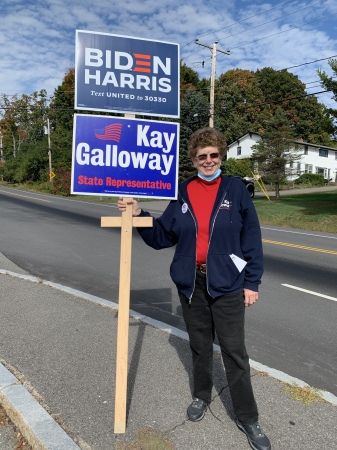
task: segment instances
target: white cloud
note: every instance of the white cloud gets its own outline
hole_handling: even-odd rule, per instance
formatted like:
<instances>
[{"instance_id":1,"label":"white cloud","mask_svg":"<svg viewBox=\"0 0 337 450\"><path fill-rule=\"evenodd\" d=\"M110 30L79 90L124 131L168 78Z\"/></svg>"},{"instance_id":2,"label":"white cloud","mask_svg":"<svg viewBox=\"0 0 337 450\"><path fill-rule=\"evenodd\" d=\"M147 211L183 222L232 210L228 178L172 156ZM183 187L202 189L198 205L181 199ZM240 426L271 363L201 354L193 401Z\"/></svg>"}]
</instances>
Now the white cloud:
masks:
<instances>
[{"instance_id":1,"label":"white cloud","mask_svg":"<svg viewBox=\"0 0 337 450\"><path fill-rule=\"evenodd\" d=\"M217 75L236 67L252 70L265 67L280 69L296 65L303 65L290 70L306 83L318 80L317 67L330 72L327 60L305 66L304 63L328 57L337 53L337 5L335 0L315 1L303 0L279 3L274 0L246 1L235 1L181 0L162 1L154 0L102 0L98 2L83 0L78 4L64 0L3 0L0 15L0 55L1 61L0 82L0 94L28 93L45 88L51 96L63 79L65 72L74 65L75 29L96 31L180 43L181 56L188 65L198 72L201 77L210 77L212 52L195 44L195 38L199 37L200 41L209 45L218 40L218 48L224 50L231 49L231 56L226 56L219 53L217 57ZM205 60L204 70L201 64Z\"/></svg>"}]
</instances>

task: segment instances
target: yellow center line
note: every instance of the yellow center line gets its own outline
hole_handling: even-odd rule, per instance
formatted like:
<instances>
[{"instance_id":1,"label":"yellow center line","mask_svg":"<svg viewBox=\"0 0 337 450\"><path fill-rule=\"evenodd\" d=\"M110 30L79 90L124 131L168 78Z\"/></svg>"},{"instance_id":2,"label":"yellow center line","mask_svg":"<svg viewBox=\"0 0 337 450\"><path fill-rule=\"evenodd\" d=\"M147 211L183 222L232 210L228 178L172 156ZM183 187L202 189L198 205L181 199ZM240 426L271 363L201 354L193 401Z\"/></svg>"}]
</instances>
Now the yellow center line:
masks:
<instances>
[{"instance_id":1,"label":"yellow center line","mask_svg":"<svg viewBox=\"0 0 337 450\"><path fill-rule=\"evenodd\" d=\"M290 247L317 252L325 253L330 254L337 255L337 251L328 250L324 249L316 248L305 246L294 244L276 241L264 239L263 238L262 242L272 244Z\"/></svg>"},{"instance_id":2,"label":"yellow center line","mask_svg":"<svg viewBox=\"0 0 337 450\"><path fill-rule=\"evenodd\" d=\"M0 188L0 192L17 196L27 198L36 200L44 202L53 202L50 200L48 200L34 197L26 195L15 193L9 191L1 190Z\"/></svg>"}]
</instances>

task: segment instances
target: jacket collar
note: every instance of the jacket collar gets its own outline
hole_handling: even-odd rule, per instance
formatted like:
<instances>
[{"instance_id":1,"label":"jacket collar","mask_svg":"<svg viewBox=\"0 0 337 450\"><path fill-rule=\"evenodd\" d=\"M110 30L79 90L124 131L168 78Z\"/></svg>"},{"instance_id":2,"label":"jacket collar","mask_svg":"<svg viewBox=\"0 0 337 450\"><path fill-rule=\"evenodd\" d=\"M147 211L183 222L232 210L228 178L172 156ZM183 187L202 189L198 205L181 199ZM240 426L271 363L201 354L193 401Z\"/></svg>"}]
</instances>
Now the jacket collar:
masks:
<instances>
[{"instance_id":1,"label":"jacket collar","mask_svg":"<svg viewBox=\"0 0 337 450\"><path fill-rule=\"evenodd\" d=\"M220 175L221 179L221 183L219 189L216 200L216 203L223 198L226 190L228 192L232 183L233 178L232 176ZM188 196L187 191L187 187L190 182L198 178L197 174L187 179L179 185L178 194L178 198L181 202L183 201L187 201Z\"/></svg>"}]
</instances>

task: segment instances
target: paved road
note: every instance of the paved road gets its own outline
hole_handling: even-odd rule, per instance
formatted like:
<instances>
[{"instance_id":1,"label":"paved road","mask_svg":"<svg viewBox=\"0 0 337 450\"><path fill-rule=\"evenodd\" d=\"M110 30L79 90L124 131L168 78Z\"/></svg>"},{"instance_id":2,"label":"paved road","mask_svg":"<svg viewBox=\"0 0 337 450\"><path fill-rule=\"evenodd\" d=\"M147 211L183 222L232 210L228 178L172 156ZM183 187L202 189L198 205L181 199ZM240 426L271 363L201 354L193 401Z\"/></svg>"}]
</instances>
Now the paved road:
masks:
<instances>
[{"instance_id":1,"label":"paved road","mask_svg":"<svg viewBox=\"0 0 337 450\"><path fill-rule=\"evenodd\" d=\"M69 344L80 330L75 326L69 327L69 317L65 320L63 304L64 300L56 293L55 289L38 284L39 289L26 288L31 282L18 279L11 288L8 276L3 279L0 275L0 280L8 280L2 283L2 299L7 292L6 301L10 300L9 307L10 315L4 314L4 309L1 317L5 320L0 330L6 330L6 338L12 335L11 344L4 352L3 344L5 340L0 338L0 357L5 354L7 360L22 370L21 375L32 381L31 385L39 396L43 394L44 399L43 403L58 417L72 437L79 442L83 450L90 448L100 450L107 448L112 449L111 445L119 440L133 440L137 428L147 425L155 428L158 432L164 429L178 450L190 450L192 444L195 449L204 448L204 438L213 443L206 448L221 448L225 442L231 450L248 448L246 441L231 424L229 408L229 421L222 416L224 397L220 396L222 402L219 403L216 396L211 410L216 413L215 421L211 414L197 427L182 420L179 426L167 422L168 417L176 417L179 422L178 402L184 412L185 403L189 401L185 385L181 391L176 384L184 379L176 376L180 373L179 362L176 366L168 356L157 368L150 363L157 358L153 346L154 341L160 352L163 348L159 341L160 334L153 337L146 326L142 333L143 338L150 333L139 348L139 342L131 339L132 355L131 367L134 374L130 396L128 429L125 436L112 435L111 430L111 418L113 413L109 400L108 413L100 400L96 398L98 391L107 387L98 387L97 376L86 384L82 376L78 377L74 373L83 373L82 366L86 359L81 357L88 352L93 355L97 353L97 343L103 339L95 339L88 346L88 337L97 336L98 329L100 337L108 338L107 347L111 349L110 328L103 330L100 317L106 317L98 314L98 321L91 312L93 308L87 307L88 301L82 301L80 317L86 317L86 326L79 327L84 332L82 349L76 348L67 350ZM274 449L296 448L300 450L328 448L333 448L335 441L334 427L336 420L335 413L337 408L319 404L307 407L286 397L276 380L254 375L253 382L257 391L262 417L262 422L272 440ZM21 273L25 272L7 259L0 257L0 268ZM64 335L66 345L61 347L67 352L61 358L57 357L57 342L60 336ZM74 298L66 293L67 313L74 321L79 313L70 311ZM13 314L13 302L20 299L20 291L24 297L20 301L23 308L19 316ZM299 316L303 315L307 308L308 296L302 298L297 306ZM169 405L169 413L163 416L163 422L160 416L151 419L151 414L162 410L162 404ZM37 333L36 318L45 318L46 333ZM180 353L181 360L188 371L189 362L183 360L189 354L187 349ZM39 377L36 373L36 361L45 360L48 354L50 363L38 365ZM174 389L167 384L167 379L172 368L175 372L171 377L174 382ZM293 305L289 304L290 323L295 331L297 326L291 315ZM318 339L312 324L312 342L303 344L311 346ZM100 416L105 418L98 434L95 430ZM0 450L7 450L1 438L5 438L0 427ZM254 362L254 368L263 372L269 369ZM293 243L298 242L298 235L289 229ZM141 358L135 366L134 356L138 354L141 347ZM111 354L106 360L104 351L97 359L103 358L103 364L110 360ZM32 311L32 301L40 303L41 307ZM331 321L334 316L334 303L330 301L331 309ZM272 328L279 325L280 319L276 314L277 319L272 324ZM160 402L162 387L165 386L163 401ZM12 223L14 227L20 219L17 215ZM48 312L46 300L53 300L48 303L53 308ZM87 388L94 389L92 400L87 402L92 397ZM271 369L271 376L278 377L278 373ZM173 393L169 402L166 390ZM150 393L144 403L144 392ZM22 332L26 333L27 339L22 340ZM81 427L73 429L74 424L80 423ZM14 450L14 445L9 444L8 450ZM336 338L329 343L335 347ZM70 329L73 336L67 341ZM103 416L96 411L103 408ZM208 433L212 435L213 441L209 440ZM151 383L150 387L145 384L145 380ZM217 390L222 388L216 381ZM91 446L84 440L87 436ZM222 435L221 429L225 429L225 436ZM48 219L45 214L44 219L48 225ZM41 341L41 335L48 337ZM66 396L62 398L62 392L66 392ZM311 242L313 237L306 236ZM71 359L66 362L67 354ZM219 442L213 436L219 436ZM272 285L267 288L272 292ZM13 355L8 359L8 352ZM57 450L64 450L64 445ZM10 277L13 281L18 277ZM167 368L164 363L170 363ZM135 367L141 367L139 372ZM103 370L99 375L105 375ZM96 445L93 439L100 443ZM151 347L147 348L146 341ZM60 306L59 314L56 313ZM289 333L288 327L285 333ZM149 363L147 356L151 358ZM17 253L16 258L21 256Z\"/></svg>"},{"instance_id":2,"label":"paved road","mask_svg":"<svg viewBox=\"0 0 337 450\"><path fill-rule=\"evenodd\" d=\"M335 311L336 303L317 294L335 298L336 286L335 277L336 255L296 248L296 244L336 251L336 235L329 236L323 233L308 233L299 230L281 229L274 227L262 227L266 265L266 270L261 288L259 304L247 313L247 341L249 352L255 359L304 380L314 386L337 394L336 352L337 330L335 326ZM6 196L0 189L0 198L2 205L1 227L2 235L1 248L4 253L32 274L114 301L118 297L119 245L119 229L100 229L100 216L119 215L115 205L104 205L15 191ZM132 308L139 312L184 330L179 301L168 270L172 257L172 249L156 252L145 246L135 231L133 243L133 255L131 300ZM167 202L156 201L143 203L158 215ZM313 295L283 285L309 289ZM270 242L285 242L287 247Z\"/></svg>"},{"instance_id":3,"label":"paved road","mask_svg":"<svg viewBox=\"0 0 337 450\"><path fill-rule=\"evenodd\" d=\"M11 411L16 422L36 449L53 450L111 450L119 443L134 443L134 448L141 448L136 436L140 433L150 438L148 429L167 448L179 450L240 450L249 449L246 437L236 428L225 375L217 347L214 360L214 383L213 400L204 419L197 424L186 420L186 408L191 400L191 358L186 334L177 329L131 311L129 339L129 373L126 432L114 434L115 360L115 349L117 326L117 304L29 276L0 253L0 281L2 288L0 324L0 353L4 363L11 369L12 373L0 364L0 401ZM302 381L252 361L252 381L260 412L260 421L271 440L274 450L309 450L333 449L336 441L337 398L326 392L321 394L325 402L315 402L308 406L286 394L280 381L306 387ZM15 450L9 446L3 446L0 450Z\"/></svg>"}]
</instances>

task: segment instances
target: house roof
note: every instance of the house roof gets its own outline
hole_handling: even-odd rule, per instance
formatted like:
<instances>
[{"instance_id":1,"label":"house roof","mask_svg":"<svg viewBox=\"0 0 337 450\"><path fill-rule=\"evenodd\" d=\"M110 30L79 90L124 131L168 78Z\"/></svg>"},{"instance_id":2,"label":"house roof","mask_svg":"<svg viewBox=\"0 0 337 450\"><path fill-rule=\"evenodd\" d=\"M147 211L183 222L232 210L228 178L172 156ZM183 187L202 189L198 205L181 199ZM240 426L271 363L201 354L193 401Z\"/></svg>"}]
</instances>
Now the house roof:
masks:
<instances>
[{"instance_id":1,"label":"house roof","mask_svg":"<svg viewBox=\"0 0 337 450\"><path fill-rule=\"evenodd\" d=\"M313 147L325 149L337 151L337 148L335 147L329 147L324 145L316 144L311 143L300 140L294 140L294 143L297 144L307 145Z\"/></svg>"},{"instance_id":2,"label":"house roof","mask_svg":"<svg viewBox=\"0 0 337 450\"><path fill-rule=\"evenodd\" d=\"M261 134L254 132L248 132L246 133L233 141L233 142L229 144L229 146L239 141L249 135L250 136L254 135L262 137L261 136Z\"/></svg>"},{"instance_id":3,"label":"house roof","mask_svg":"<svg viewBox=\"0 0 337 450\"><path fill-rule=\"evenodd\" d=\"M337 147L331 147L323 145L310 143L311 142L306 142L302 140L294 140L293 142L296 144L308 145L308 146L325 149L330 150L337 151ZM252 135L255 135L261 137L262 135L258 133L254 132L248 132L236 139L231 143L228 145L230 146L235 143L237 143L241 140L248 136L252 137Z\"/></svg>"}]
</instances>

